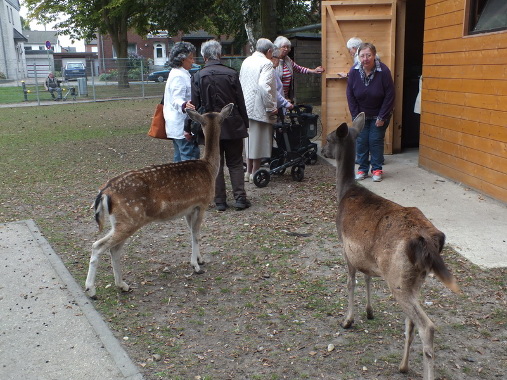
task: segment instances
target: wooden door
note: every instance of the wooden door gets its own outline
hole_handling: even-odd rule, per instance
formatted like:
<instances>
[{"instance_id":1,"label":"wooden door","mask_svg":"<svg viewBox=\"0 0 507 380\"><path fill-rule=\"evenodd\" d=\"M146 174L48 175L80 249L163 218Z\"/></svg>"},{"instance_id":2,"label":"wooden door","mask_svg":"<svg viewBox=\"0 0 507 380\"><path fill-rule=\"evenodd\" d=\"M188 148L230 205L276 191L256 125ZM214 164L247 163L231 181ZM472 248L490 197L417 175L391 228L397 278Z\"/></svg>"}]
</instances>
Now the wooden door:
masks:
<instances>
[{"instance_id":1,"label":"wooden door","mask_svg":"<svg viewBox=\"0 0 507 380\"><path fill-rule=\"evenodd\" d=\"M348 108L346 96L347 79L339 76L339 72L348 72L353 62L346 46L347 41L352 37L358 37L365 42L370 42L374 44L381 59L391 70L395 81L397 99L401 99L403 95L398 92L400 87L396 82L396 77L403 78L401 74L395 71L395 52L397 9L397 0L355 0L327 1L323 0L322 5L322 43L323 65L326 70L322 79L322 102L323 142L324 145L326 135L343 122L350 122L351 118ZM402 118L395 113L386 133L385 144L385 154L393 154L393 130L398 128Z\"/></svg>"}]
</instances>

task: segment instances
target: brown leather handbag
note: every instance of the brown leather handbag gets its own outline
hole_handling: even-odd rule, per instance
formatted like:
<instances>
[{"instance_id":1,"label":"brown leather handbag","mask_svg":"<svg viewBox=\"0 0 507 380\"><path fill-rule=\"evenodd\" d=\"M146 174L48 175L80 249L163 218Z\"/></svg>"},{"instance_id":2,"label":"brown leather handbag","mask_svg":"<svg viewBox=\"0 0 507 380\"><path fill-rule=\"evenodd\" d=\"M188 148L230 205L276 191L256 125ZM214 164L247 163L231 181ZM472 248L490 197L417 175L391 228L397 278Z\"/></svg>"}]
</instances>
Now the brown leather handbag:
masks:
<instances>
[{"instance_id":1,"label":"brown leather handbag","mask_svg":"<svg viewBox=\"0 0 507 380\"><path fill-rule=\"evenodd\" d=\"M151 124L148 134L150 137L162 139L167 139L166 131L165 126L165 121L163 113L164 99L162 97L161 103L157 105Z\"/></svg>"}]
</instances>

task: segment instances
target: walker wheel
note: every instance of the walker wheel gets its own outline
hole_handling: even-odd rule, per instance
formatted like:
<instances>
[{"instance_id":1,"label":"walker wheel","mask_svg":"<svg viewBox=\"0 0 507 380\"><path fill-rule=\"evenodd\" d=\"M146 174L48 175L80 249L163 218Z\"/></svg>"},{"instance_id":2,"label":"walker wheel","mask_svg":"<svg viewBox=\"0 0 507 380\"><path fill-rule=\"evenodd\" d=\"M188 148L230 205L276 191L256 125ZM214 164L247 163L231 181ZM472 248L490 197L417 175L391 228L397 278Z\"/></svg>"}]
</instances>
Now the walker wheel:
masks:
<instances>
[{"instance_id":1,"label":"walker wheel","mask_svg":"<svg viewBox=\"0 0 507 380\"><path fill-rule=\"evenodd\" d=\"M263 188L261 187L266 187L270 181L270 174L268 170L264 169L258 169L253 175L253 183L258 187Z\"/></svg>"},{"instance_id":2,"label":"walker wheel","mask_svg":"<svg viewBox=\"0 0 507 380\"><path fill-rule=\"evenodd\" d=\"M292 167L291 172L292 179L295 181L301 182L304 178L304 172L305 168L304 165L296 165Z\"/></svg>"}]
</instances>

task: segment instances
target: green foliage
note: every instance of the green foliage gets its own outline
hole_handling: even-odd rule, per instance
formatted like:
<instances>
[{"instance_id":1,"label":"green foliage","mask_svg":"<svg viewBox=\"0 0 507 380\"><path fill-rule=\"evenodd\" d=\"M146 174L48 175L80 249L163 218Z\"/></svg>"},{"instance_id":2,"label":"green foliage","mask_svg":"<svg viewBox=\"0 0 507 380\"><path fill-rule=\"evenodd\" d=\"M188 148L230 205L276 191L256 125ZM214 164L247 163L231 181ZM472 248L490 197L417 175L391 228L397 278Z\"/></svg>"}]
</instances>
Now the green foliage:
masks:
<instances>
[{"instance_id":1,"label":"green foliage","mask_svg":"<svg viewBox=\"0 0 507 380\"><path fill-rule=\"evenodd\" d=\"M2 72L0 72L0 79L6 79L6 75Z\"/></svg>"}]
</instances>

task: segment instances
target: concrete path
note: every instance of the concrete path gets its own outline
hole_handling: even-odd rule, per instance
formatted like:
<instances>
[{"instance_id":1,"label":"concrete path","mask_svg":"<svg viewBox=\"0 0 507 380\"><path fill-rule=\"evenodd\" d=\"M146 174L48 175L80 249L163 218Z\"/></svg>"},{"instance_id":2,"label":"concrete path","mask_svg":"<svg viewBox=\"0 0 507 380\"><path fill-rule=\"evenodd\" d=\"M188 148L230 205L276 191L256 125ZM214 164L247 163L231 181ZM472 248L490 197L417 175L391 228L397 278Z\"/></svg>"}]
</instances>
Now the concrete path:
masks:
<instances>
[{"instance_id":1,"label":"concrete path","mask_svg":"<svg viewBox=\"0 0 507 380\"><path fill-rule=\"evenodd\" d=\"M142 379L140 371L132 362L124 350L66 268L58 256L43 237L33 221L23 221L0 225L0 380L61 380L65 379L84 380Z\"/></svg>"},{"instance_id":2,"label":"concrete path","mask_svg":"<svg viewBox=\"0 0 507 380\"><path fill-rule=\"evenodd\" d=\"M404 153L385 156L384 173L384 180L377 183L368 178L360 182L364 186L382 196L404 206L416 206L446 235L446 242L462 255L473 263L485 268L507 267L507 205L487 197L475 191L418 167L418 149L412 149ZM322 158L334 166L336 161Z\"/></svg>"}]
</instances>

